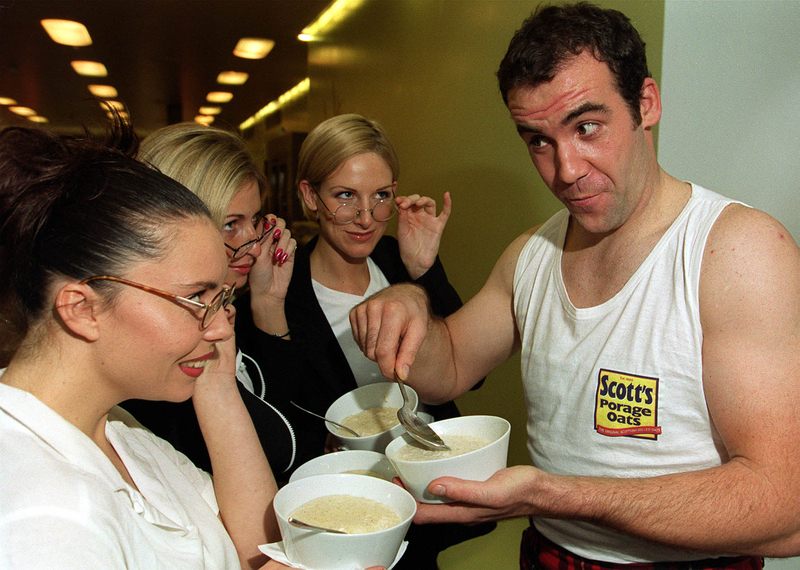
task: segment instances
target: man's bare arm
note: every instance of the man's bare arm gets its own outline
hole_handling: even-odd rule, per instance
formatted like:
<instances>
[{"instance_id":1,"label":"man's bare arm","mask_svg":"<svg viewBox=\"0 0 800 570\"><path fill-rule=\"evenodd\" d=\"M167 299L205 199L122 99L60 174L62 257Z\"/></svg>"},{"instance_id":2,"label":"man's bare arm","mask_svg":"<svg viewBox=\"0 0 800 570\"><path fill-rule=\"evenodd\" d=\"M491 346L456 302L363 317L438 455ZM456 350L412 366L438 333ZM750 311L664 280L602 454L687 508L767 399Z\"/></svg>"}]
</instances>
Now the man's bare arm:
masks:
<instances>
[{"instance_id":1,"label":"man's bare arm","mask_svg":"<svg viewBox=\"0 0 800 570\"><path fill-rule=\"evenodd\" d=\"M424 401L432 403L451 400L467 391L490 371L505 360L520 347L513 313L512 298L513 275L520 249L535 230L531 230L513 242L499 259L486 283L479 293L456 312L443 320L432 315L424 290L414 284L400 284L381 291L352 310L350 317L355 339L366 355L378 363L384 376L391 379L394 368L417 390Z\"/></svg>"}]
</instances>

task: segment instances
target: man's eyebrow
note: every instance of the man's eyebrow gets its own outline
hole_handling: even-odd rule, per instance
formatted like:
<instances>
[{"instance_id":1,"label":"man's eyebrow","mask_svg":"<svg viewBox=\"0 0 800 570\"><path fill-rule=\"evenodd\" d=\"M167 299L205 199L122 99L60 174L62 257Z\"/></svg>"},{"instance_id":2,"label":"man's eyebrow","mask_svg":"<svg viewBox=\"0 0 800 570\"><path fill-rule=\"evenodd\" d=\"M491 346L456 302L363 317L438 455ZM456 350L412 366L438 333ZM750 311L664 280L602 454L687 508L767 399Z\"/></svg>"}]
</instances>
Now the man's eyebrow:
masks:
<instances>
[{"instance_id":1,"label":"man's eyebrow","mask_svg":"<svg viewBox=\"0 0 800 570\"><path fill-rule=\"evenodd\" d=\"M516 128L519 135L527 134L531 134L538 135L542 133L541 129L520 124L517 124Z\"/></svg>"},{"instance_id":2,"label":"man's eyebrow","mask_svg":"<svg viewBox=\"0 0 800 570\"><path fill-rule=\"evenodd\" d=\"M606 105L602 104L586 102L581 105L577 108L569 113L561 122L562 126L565 126L569 124L577 118L587 113L596 112L606 114L610 112L608 107Z\"/></svg>"}]
</instances>

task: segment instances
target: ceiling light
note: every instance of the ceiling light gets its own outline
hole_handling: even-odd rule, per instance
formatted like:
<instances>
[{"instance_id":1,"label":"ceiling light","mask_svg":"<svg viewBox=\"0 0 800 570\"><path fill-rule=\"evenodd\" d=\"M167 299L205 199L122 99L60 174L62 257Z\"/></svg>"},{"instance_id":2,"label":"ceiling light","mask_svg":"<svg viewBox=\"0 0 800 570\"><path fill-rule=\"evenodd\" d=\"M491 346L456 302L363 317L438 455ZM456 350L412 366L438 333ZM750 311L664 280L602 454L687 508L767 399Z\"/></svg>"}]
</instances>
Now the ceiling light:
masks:
<instances>
[{"instance_id":1,"label":"ceiling light","mask_svg":"<svg viewBox=\"0 0 800 570\"><path fill-rule=\"evenodd\" d=\"M233 52L234 56L247 59L260 59L265 57L271 50L274 46L275 42L272 40L260 38L241 38L238 42Z\"/></svg>"},{"instance_id":2,"label":"ceiling light","mask_svg":"<svg viewBox=\"0 0 800 570\"><path fill-rule=\"evenodd\" d=\"M34 115L34 116L29 117L29 120L35 123L46 123L50 121L46 118L38 115Z\"/></svg>"},{"instance_id":3,"label":"ceiling light","mask_svg":"<svg viewBox=\"0 0 800 570\"><path fill-rule=\"evenodd\" d=\"M328 7L317 19L301 31L303 32L297 38L302 41L312 41L339 25L346 17L360 7L364 2L364 0L334 0Z\"/></svg>"},{"instance_id":4,"label":"ceiling light","mask_svg":"<svg viewBox=\"0 0 800 570\"><path fill-rule=\"evenodd\" d=\"M55 19L42 19L41 23L45 30L54 42L64 45L79 47L91 45L92 41L88 31L84 25L75 21Z\"/></svg>"},{"instance_id":5,"label":"ceiling light","mask_svg":"<svg viewBox=\"0 0 800 570\"><path fill-rule=\"evenodd\" d=\"M104 77L108 75L106 68L102 63L90 61L72 61L71 64L73 68L79 75L95 77Z\"/></svg>"},{"instance_id":6,"label":"ceiling light","mask_svg":"<svg viewBox=\"0 0 800 570\"><path fill-rule=\"evenodd\" d=\"M207 126L214 122L214 117L205 115L199 115L195 117L194 121L200 124L206 125Z\"/></svg>"},{"instance_id":7,"label":"ceiling light","mask_svg":"<svg viewBox=\"0 0 800 570\"><path fill-rule=\"evenodd\" d=\"M221 84L232 85L241 85L245 83L250 76L244 72L226 71L220 73L217 78L217 82Z\"/></svg>"},{"instance_id":8,"label":"ceiling light","mask_svg":"<svg viewBox=\"0 0 800 570\"><path fill-rule=\"evenodd\" d=\"M206 100L210 103L226 103L232 99L233 99L233 93L229 93L228 91L213 91L206 96Z\"/></svg>"},{"instance_id":9,"label":"ceiling light","mask_svg":"<svg viewBox=\"0 0 800 570\"><path fill-rule=\"evenodd\" d=\"M30 108L22 106L12 106L8 109L14 113L21 116L28 117L37 115L36 111Z\"/></svg>"},{"instance_id":10,"label":"ceiling light","mask_svg":"<svg viewBox=\"0 0 800 570\"><path fill-rule=\"evenodd\" d=\"M202 115L217 115L221 113L221 107L204 106L199 108L198 112Z\"/></svg>"},{"instance_id":11,"label":"ceiling light","mask_svg":"<svg viewBox=\"0 0 800 570\"><path fill-rule=\"evenodd\" d=\"M0 105L7 105L5 106L12 105L16 105L17 103L14 99L5 97L0 97Z\"/></svg>"},{"instance_id":12,"label":"ceiling light","mask_svg":"<svg viewBox=\"0 0 800 570\"><path fill-rule=\"evenodd\" d=\"M232 100L233 94L229 92L210 92L207 96L207 101L213 103L226 103Z\"/></svg>"},{"instance_id":13,"label":"ceiling light","mask_svg":"<svg viewBox=\"0 0 800 570\"><path fill-rule=\"evenodd\" d=\"M288 91L283 94L276 100L272 101L258 111L252 116L239 125L239 129L243 131L261 121L266 117L297 99L306 95L310 89L310 79L306 78Z\"/></svg>"},{"instance_id":14,"label":"ceiling light","mask_svg":"<svg viewBox=\"0 0 800 570\"><path fill-rule=\"evenodd\" d=\"M91 93L95 96L101 98L116 98L118 94L117 90L113 86L105 85L89 85L88 88Z\"/></svg>"}]
</instances>

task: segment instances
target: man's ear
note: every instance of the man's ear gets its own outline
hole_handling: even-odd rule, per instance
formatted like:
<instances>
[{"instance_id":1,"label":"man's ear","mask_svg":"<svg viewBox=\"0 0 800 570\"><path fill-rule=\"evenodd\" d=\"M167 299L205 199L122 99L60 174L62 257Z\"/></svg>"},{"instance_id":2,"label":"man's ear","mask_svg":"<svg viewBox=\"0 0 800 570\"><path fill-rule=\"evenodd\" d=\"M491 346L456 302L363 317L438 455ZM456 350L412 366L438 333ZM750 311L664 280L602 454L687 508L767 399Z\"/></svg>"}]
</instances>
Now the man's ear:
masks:
<instances>
[{"instance_id":1,"label":"man's ear","mask_svg":"<svg viewBox=\"0 0 800 570\"><path fill-rule=\"evenodd\" d=\"M99 318L102 301L97 292L88 285L72 282L61 287L56 295L55 310L68 332L75 336L90 342L96 341L99 337Z\"/></svg>"},{"instance_id":2,"label":"man's ear","mask_svg":"<svg viewBox=\"0 0 800 570\"><path fill-rule=\"evenodd\" d=\"M643 83L641 91L640 103L640 111L642 118L642 128L646 129L651 128L659 122L662 111L660 92L656 83L652 78L646 78Z\"/></svg>"},{"instance_id":3,"label":"man's ear","mask_svg":"<svg viewBox=\"0 0 800 570\"><path fill-rule=\"evenodd\" d=\"M299 184L299 188L301 192L306 206L308 210L316 213L318 209L316 201L316 195L313 189L310 184L307 180L302 180Z\"/></svg>"}]
</instances>

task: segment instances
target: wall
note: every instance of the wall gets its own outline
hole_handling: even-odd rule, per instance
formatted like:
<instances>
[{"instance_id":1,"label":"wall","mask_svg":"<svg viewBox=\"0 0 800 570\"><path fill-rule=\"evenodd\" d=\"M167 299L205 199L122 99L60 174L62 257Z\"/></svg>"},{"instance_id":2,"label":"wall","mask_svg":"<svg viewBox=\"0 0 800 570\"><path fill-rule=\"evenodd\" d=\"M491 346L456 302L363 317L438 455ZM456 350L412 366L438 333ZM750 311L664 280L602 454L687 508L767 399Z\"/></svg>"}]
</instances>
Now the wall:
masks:
<instances>
[{"instance_id":1,"label":"wall","mask_svg":"<svg viewBox=\"0 0 800 570\"><path fill-rule=\"evenodd\" d=\"M800 51L800 2L739 0L708 2L666 0L663 68L661 85L664 111L660 131L659 159L665 170L682 179L696 182L765 211L783 223L796 240L800 239L800 195L797 182L800 177L800 135L794 126L800 124L800 78L797 55ZM767 570L800 570L800 558L766 561Z\"/></svg>"}]
</instances>

